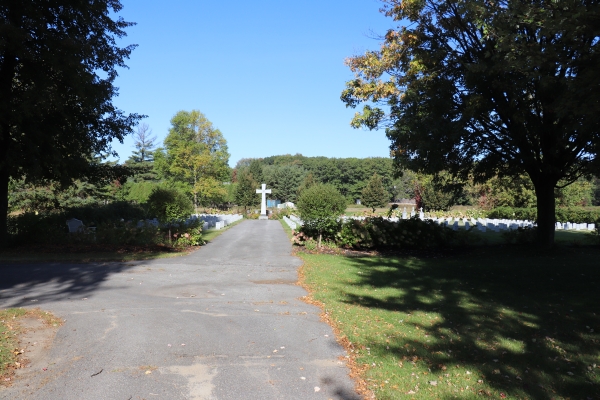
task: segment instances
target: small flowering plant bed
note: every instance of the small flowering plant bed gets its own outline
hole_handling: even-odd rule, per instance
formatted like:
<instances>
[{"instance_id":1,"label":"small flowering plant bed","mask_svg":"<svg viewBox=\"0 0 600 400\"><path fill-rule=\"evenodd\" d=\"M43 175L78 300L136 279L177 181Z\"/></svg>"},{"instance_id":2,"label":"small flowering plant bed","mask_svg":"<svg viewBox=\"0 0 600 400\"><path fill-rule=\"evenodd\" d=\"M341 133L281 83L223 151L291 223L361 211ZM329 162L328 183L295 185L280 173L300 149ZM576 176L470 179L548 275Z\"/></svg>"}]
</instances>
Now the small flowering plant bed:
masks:
<instances>
[{"instance_id":1,"label":"small flowering plant bed","mask_svg":"<svg viewBox=\"0 0 600 400\"><path fill-rule=\"evenodd\" d=\"M340 255L297 253L305 262L301 273L303 283L310 292L312 301L322 304L325 318L334 326L339 340L347 349L353 369L362 379L359 385L365 395L374 394L376 399L473 399L477 398L538 399L600 399L600 311L598 298L600 248L561 248L545 252L514 246L488 246L443 254L347 257Z\"/></svg>"}]
</instances>

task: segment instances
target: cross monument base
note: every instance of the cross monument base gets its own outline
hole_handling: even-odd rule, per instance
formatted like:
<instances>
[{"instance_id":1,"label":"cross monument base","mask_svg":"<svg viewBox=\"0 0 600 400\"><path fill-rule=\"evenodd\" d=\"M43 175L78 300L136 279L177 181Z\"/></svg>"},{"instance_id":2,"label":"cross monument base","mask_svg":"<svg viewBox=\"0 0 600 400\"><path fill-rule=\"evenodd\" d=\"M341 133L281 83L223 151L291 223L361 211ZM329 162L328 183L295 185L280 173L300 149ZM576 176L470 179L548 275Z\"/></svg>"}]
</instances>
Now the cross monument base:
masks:
<instances>
[{"instance_id":1,"label":"cross monument base","mask_svg":"<svg viewBox=\"0 0 600 400\"><path fill-rule=\"evenodd\" d=\"M259 218L259 220L268 220L268 216L266 215L260 215Z\"/></svg>"}]
</instances>

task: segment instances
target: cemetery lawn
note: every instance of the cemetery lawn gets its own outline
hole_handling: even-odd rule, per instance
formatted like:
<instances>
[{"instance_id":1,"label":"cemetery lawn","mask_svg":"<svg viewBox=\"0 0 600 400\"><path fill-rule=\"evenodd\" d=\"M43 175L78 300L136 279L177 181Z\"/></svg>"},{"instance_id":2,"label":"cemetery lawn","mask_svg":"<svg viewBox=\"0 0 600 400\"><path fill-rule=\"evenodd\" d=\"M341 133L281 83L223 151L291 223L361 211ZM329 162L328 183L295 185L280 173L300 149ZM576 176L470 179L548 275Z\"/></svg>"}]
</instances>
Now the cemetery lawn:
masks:
<instances>
[{"instance_id":1,"label":"cemetery lawn","mask_svg":"<svg viewBox=\"0 0 600 400\"><path fill-rule=\"evenodd\" d=\"M551 251L543 251L517 246L479 246L464 250L437 254L350 257L339 255L296 253L305 261L300 273L303 285L310 291L313 300L322 303L326 318L333 326L351 358L354 371L363 378L362 389L372 391L378 399L471 399L479 398L536 399L599 399L600 392L600 249L589 247L560 247Z\"/></svg>"}]
</instances>

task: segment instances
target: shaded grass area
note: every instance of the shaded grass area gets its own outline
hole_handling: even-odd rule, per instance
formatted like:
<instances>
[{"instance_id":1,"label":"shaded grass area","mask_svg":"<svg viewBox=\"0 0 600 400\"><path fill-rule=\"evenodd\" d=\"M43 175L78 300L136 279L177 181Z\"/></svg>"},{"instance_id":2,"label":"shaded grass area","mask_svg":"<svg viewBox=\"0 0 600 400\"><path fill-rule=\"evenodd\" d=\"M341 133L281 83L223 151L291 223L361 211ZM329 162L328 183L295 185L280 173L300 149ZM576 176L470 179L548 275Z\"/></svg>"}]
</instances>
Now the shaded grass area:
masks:
<instances>
[{"instance_id":1,"label":"shaded grass area","mask_svg":"<svg viewBox=\"0 0 600 400\"><path fill-rule=\"evenodd\" d=\"M323 303L330 320L334 322L356 363L364 368L363 376L378 399L420 398L425 399L478 398L482 397L521 399L600 399L600 267L600 248L561 248L544 252L516 246L475 247L449 256L351 257L298 253L305 261L303 273L315 300Z\"/></svg>"},{"instance_id":2,"label":"shaded grass area","mask_svg":"<svg viewBox=\"0 0 600 400\"><path fill-rule=\"evenodd\" d=\"M555 243L560 245L585 246L598 243L598 238L589 231L579 231L571 230L567 231L563 230L557 230L555 233ZM506 231L496 232L488 230L484 233L474 228L470 231L470 235L476 240L470 240L475 245L490 245L505 244L506 242L505 236L508 232ZM459 230L463 230L462 226Z\"/></svg>"},{"instance_id":3,"label":"shaded grass area","mask_svg":"<svg viewBox=\"0 0 600 400\"><path fill-rule=\"evenodd\" d=\"M50 313L37 309L10 308L8 309L0 310L0 385L6 385L11 383L11 378L15 370L24 366L20 357L23 352L19 345L18 337L21 332L19 324L19 318L26 316L41 319L47 324L51 326L58 326L62 325L63 321L55 317Z\"/></svg>"}]
</instances>

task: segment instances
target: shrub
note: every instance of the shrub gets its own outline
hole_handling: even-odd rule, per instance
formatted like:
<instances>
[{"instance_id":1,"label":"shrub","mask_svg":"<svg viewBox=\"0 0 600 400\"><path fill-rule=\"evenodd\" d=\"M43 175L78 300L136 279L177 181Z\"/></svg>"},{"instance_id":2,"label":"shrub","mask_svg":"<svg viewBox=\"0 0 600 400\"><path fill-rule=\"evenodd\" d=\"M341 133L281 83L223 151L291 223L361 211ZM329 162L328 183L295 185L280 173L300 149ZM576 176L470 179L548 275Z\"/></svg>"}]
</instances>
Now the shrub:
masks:
<instances>
[{"instance_id":1,"label":"shrub","mask_svg":"<svg viewBox=\"0 0 600 400\"><path fill-rule=\"evenodd\" d=\"M303 232L312 237L318 236L318 247L324 235L335 234L339 229L339 224L336 219L344 212L346 205L346 200L337 190L334 186L326 184L316 184L303 191L298 201L297 208L304 222Z\"/></svg>"},{"instance_id":2,"label":"shrub","mask_svg":"<svg viewBox=\"0 0 600 400\"><path fill-rule=\"evenodd\" d=\"M199 246L205 244L205 242L202 237L202 229L199 220L195 220L190 222L186 224L181 224L173 229L173 245L176 247L180 247Z\"/></svg>"},{"instance_id":3,"label":"shrub","mask_svg":"<svg viewBox=\"0 0 600 400\"><path fill-rule=\"evenodd\" d=\"M155 187L149 197L147 203L148 208L151 215L156 217L163 223L172 225L178 221L183 221L191 215L193 208L191 201L186 194L174 188L160 187Z\"/></svg>"},{"instance_id":4,"label":"shrub","mask_svg":"<svg viewBox=\"0 0 600 400\"><path fill-rule=\"evenodd\" d=\"M361 220L349 220L343 223L336 239L341 246L362 249L394 249L403 248L420 249L444 246L455 243L455 232L430 220L423 221L417 218L413 218L394 222L378 217Z\"/></svg>"}]
</instances>

